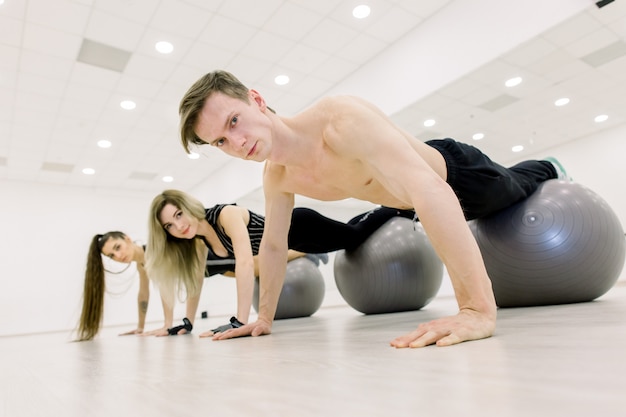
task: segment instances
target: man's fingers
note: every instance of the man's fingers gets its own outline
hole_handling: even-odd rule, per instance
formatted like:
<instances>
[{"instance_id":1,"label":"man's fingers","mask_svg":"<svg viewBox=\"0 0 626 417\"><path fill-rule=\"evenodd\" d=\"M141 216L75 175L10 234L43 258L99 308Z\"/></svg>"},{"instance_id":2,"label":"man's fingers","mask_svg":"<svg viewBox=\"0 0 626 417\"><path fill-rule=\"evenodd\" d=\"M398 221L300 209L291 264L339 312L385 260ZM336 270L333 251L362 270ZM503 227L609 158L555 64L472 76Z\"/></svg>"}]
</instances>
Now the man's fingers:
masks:
<instances>
[{"instance_id":1,"label":"man's fingers","mask_svg":"<svg viewBox=\"0 0 626 417\"><path fill-rule=\"evenodd\" d=\"M410 347L411 343L420 337L426 332L419 328L418 329L407 334L396 338L391 341L390 345L397 348L405 348Z\"/></svg>"}]
</instances>

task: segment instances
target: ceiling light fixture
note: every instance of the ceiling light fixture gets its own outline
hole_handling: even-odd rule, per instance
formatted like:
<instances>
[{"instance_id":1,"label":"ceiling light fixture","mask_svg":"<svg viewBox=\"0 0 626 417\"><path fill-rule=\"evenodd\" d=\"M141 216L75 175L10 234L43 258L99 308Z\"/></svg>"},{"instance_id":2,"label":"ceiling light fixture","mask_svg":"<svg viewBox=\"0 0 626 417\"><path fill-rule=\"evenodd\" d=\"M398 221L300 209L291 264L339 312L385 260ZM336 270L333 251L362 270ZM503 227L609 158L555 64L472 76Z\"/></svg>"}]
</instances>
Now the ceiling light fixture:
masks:
<instances>
[{"instance_id":1,"label":"ceiling light fixture","mask_svg":"<svg viewBox=\"0 0 626 417\"><path fill-rule=\"evenodd\" d=\"M174 181L172 180L174 180L172 176L164 176L162 179L163 182L170 183Z\"/></svg>"},{"instance_id":2,"label":"ceiling light fixture","mask_svg":"<svg viewBox=\"0 0 626 417\"><path fill-rule=\"evenodd\" d=\"M278 85L285 85L289 83L290 79L287 75L282 74L275 77L274 82Z\"/></svg>"},{"instance_id":3,"label":"ceiling light fixture","mask_svg":"<svg viewBox=\"0 0 626 417\"><path fill-rule=\"evenodd\" d=\"M607 121L609 117L608 115L602 114L604 115L599 115L594 118L594 121L597 123L601 123Z\"/></svg>"},{"instance_id":4,"label":"ceiling light fixture","mask_svg":"<svg viewBox=\"0 0 626 417\"><path fill-rule=\"evenodd\" d=\"M359 5L354 8L352 13L355 18L359 19L363 19L369 16L371 11L370 7L366 5Z\"/></svg>"},{"instance_id":5,"label":"ceiling light fixture","mask_svg":"<svg viewBox=\"0 0 626 417\"><path fill-rule=\"evenodd\" d=\"M485 135L482 133L475 133L472 137L473 140L481 140L483 139Z\"/></svg>"},{"instance_id":6,"label":"ceiling light fixture","mask_svg":"<svg viewBox=\"0 0 626 417\"><path fill-rule=\"evenodd\" d=\"M505 82L505 86L508 87L513 87L518 85L522 82L522 78L518 76L510 79Z\"/></svg>"},{"instance_id":7,"label":"ceiling light fixture","mask_svg":"<svg viewBox=\"0 0 626 417\"><path fill-rule=\"evenodd\" d=\"M132 110L136 108L136 104L134 101L128 100L123 100L120 104L121 107L126 110Z\"/></svg>"},{"instance_id":8,"label":"ceiling light fixture","mask_svg":"<svg viewBox=\"0 0 626 417\"><path fill-rule=\"evenodd\" d=\"M431 127L435 125L436 123L437 122L433 119L429 119L425 121L424 121L423 125L426 127Z\"/></svg>"},{"instance_id":9,"label":"ceiling light fixture","mask_svg":"<svg viewBox=\"0 0 626 417\"><path fill-rule=\"evenodd\" d=\"M170 42L164 41L160 41L155 44L155 49L160 53L164 54L168 54L172 52L174 48L173 46Z\"/></svg>"},{"instance_id":10,"label":"ceiling light fixture","mask_svg":"<svg viewBox=\"0 0 626 417\"><path fill-rule=\"evenodd\" d=\"M524 150L524 146L520 145L517 145L512 147L512 151L517 153L518 152L522 152L520 151Z\"/></svg>"},{"instance_id":11,"label":"ceiling light fixture","mask_svg":"<svg viewBox=\"0 0 626 417\"><path fill-rule=\"evenodd\" d=\"M104 140L99 140L97 143L98 147L103 148L109 148L113 145L112 144L109 140L102 139Z\"/></svg>"},{"instance_id":12,"label":"ceiling light fixture","mask_svg":"<svg viewBox=\"0 0 626 417\"><path fill-rule=\"evenodd\" d=\"M92 168L84 168L82 171L83 174L88 175L93 175L95 174L95 170Z\"/></svg>"},{"instance_id":13,"label":"ceiling light fixture","mask_svg":"<svg viewBox=\"0 0 626 417\"><path fill-rule=\"evenodd\" d=\"M554 102L555 106L560 107L566 105L570 102L570 99L568 98L561 98L557 100L556 99L555 104Z\"/></svg>"}]
</instances>

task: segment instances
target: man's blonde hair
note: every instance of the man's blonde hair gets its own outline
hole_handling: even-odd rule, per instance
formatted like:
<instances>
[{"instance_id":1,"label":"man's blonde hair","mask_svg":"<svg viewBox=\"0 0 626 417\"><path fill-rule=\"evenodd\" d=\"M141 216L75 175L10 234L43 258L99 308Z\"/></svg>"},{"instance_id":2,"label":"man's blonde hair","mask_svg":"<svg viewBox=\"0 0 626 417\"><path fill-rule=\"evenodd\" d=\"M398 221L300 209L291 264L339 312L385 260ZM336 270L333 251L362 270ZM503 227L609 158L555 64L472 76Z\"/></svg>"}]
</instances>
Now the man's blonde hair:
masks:
<instances>
[{"instance_id":1,"label":"man's blonde hair","mask_svg":"<svg viewBox=\"0 0 626 417\"><path fill-rule=\"evenodd\" d=\"M218 70L206 74L194 83L185 94L182 99L179 106L181 142L186 153L191 153L191 144L200 145L206 144L196 134L194 130L199 114L203 107L205 102L212 93L218 92L243 101L249 103L248 93L249 89L243 84L233 75L226 71Z\"/></svg>"}]
</instances>

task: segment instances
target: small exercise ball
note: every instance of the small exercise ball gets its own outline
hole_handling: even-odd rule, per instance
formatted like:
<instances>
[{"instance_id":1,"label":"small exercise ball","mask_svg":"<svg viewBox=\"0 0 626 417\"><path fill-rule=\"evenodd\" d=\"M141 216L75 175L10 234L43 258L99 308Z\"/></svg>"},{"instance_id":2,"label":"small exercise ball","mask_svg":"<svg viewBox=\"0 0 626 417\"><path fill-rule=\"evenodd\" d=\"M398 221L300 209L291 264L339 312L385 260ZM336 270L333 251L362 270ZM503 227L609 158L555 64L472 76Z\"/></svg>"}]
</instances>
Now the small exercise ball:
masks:
<instances>
[{"instance_id":1,"label":"small exercise ball","mask_svg":"<svg viewBox=\"0 0 626 417\"><path fill-rule=\"evenodd\" d=\"M431 245L421 225L406 218L396 217L389 220L356 249L352 251L338 251L335 257L334 274L338 290L347 303L356 310L365 314L375 314L417 310L428 304L436 295L441 285L443 274L443 265Z\"/></svg>"},{"instance_id":2,"label":"small exercise ball","mask_svg":"<svg viewBox=\"0 0 626 417\"><path fill-rule=\"evenodd\" d=\"M561 304L590 301L606 293L616 282L624 265L626 245L622 226L618 218L605 201L591 190L577 183L555 180L551 180L544 183L529 197L488 217L470 222L470 227L476 238L492 283L497 305L501 307L513 307Z\"/></svg>"},{"instance_id":3,"label":"small exercise ball","mask_svg":"<svg viewBox=\"0 0 626 417\"><path fill-rule=\"evenodd\" d=\"M279 299L276 312L274 319L284 319L310 316L316 312L322 304L325 293L325 283L321 272L315 263L304 257L299 257L288 262L286 272L284 284ZM259 280L256 278L253 297L253 307L258 313L259 305Z\"/></svg>"}]
</instances>

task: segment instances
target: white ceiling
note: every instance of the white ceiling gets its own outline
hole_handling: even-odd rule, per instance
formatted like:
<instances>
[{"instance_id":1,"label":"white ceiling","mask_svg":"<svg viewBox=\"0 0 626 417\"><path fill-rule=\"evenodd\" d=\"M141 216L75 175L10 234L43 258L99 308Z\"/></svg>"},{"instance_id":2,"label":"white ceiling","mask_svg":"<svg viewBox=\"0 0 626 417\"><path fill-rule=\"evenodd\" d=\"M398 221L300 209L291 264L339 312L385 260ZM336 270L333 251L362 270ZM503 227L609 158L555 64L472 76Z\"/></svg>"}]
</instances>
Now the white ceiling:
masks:
<instances>
[{"instance_id":1,"label":"white ceiling","mask_svg":"<svg viewBox=\"0 0 626 417\"><path fill-rule=\"evenodd\" d=\"M208 71L221 67L234 73L248 85L262 92L271 106L283 114L294 114L337 86L369 62L457 0L367 0L374 11L369 18L359 22L350 16L354 1L315 0L5 0L0 6L0 179L135 191L158 192L167 187L191 190L232 160L211 148L199 160L189 160L179 145L177 108L180 98L193 81ZM487 136L478 145L499 162L513 160L626 122L626 1L618 0L600 9L592 3L584 11L523 43L505 54L392 114L393 119L421 139L450 136L467 142L478 130ZM117 48L124 66L121 72L77 61L84 39ZM176 47L171 55L161 55L153 49L157 40L169 40ZM281 88L272 83L274 76L285 71L291 76L291 83ZM525 79L519 87L507 89L503 81L517 74ZM118 103L126 98L137 102L136 110L123 111ZM553 102L564 95L571 99L570 105L556 109ZM108 149L97 148L96 141L108 138L114 145ZM512 155L511 146L525 144L526 151ZM423 127L423 120L434 118L438 124L429 129ZM604 124L593 123L597 114L610 115ZM170 174L175 180L167 185L160 178ZM89 176L82 173L85 166L97 172ZM110 55L105 61L113 66L117 61Z\"/></svg>"}]
</instances>

